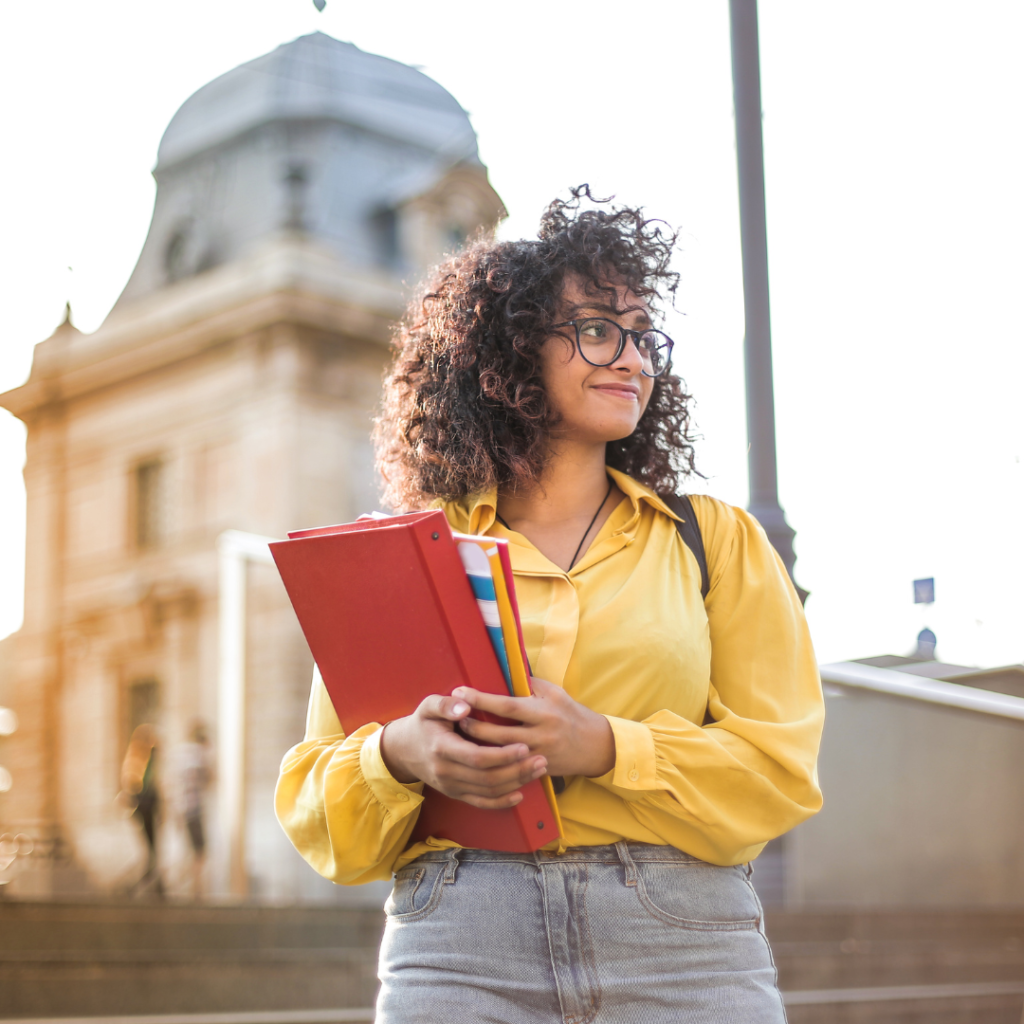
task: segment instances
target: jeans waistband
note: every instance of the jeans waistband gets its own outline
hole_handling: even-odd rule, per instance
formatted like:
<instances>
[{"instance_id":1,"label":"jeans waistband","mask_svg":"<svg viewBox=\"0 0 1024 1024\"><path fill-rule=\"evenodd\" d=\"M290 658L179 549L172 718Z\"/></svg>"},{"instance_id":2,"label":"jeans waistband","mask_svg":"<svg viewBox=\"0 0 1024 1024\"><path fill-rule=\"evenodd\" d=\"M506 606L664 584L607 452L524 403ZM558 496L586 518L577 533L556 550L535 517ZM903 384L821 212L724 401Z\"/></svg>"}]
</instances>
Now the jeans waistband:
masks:
<instances>
[{"instance_id":1,"label":"jeans waistband","mask_svg":"<svg viewBox=\"0 0 1024 1024\"><path fill-rule=\"evenodd\" d=\"M443 861L457 859L461 863L486 862L517 862L541 865L545 863L622 863L628 867L631 862L687 862L700 864L705 862L672 846L621 841L617 844L574 847L561 854L555 852L515 853L463 848L456 848L428 851L411 863Z\"/></svg>"}]
</instances>

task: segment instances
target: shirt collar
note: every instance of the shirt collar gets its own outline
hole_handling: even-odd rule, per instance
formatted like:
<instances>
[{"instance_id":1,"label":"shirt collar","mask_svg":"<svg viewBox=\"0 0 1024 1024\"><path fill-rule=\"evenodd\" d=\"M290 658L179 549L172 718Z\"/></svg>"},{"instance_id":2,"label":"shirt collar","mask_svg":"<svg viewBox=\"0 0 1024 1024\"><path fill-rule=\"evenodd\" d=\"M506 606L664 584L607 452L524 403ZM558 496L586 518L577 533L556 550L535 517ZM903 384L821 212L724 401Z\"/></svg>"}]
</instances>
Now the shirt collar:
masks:
<instances>
[{"instance_id":1,"label":"shirt collar","mask_svg":"<svg viewBox=\"0 0 1024 1024\"><path fill-rule=\"evenodd\" d=\"M679 520L679 516L669 508L656 492L622 472L607 466L606 471L616 484L621 492L628 498L633 506L635 519L639 517L641 500L645 502L654 508L675 520Z\"/></svg>"},{"instance_id":2,"label":"shirt collar","mask_svg":"<svg viewBox=\"0 0 1024 1024\"><path fill-rule=\"evenodd\" d=\"M443 507L452 526L457 532L477 535L486 533L496 521L497 488L491 488L455 501L446 503L438 501L434 507ZM641 511L641 502L645 502L652 507L675 520L680 519L653 490L622 472L606 466L606 472L632 504L634 514L621 532L633 532L639 520Z\"/></svg>"}]
</instances>

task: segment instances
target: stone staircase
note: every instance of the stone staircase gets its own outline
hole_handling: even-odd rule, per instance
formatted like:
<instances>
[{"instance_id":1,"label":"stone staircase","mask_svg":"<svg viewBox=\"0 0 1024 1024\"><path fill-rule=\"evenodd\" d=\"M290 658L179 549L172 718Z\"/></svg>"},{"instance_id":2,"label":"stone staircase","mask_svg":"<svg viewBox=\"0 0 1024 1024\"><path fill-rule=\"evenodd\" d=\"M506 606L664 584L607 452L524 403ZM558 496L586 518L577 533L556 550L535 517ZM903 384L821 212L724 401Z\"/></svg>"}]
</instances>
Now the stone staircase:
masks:
<instances>
[{"instance_id":1,"label":"stone staircase","mask_svg":"<svg viewBox=\"0 0 1024 1024\"><path fill-rule=\"evenodd\" d=\"M767 913L766 926L779 970L780 986L786 996L790 1024L856 1024L1021 1024L1024 1005L1024 911L891 911Z\"/></svg>"},{"instance_id":2,"label":"stone staircase","mask_svg":"<svg viewBox=\"0 0 1024 1024\"><path fill-rule=\"evenodd\" d=\"M125 1024L316 1024L370 1021L375 989L375 954L383 919L379 910L308 907L209 906L127 903L26 903L0 900L0 1020L89 1018L108 1022L122 1016ZM766 919L792 1024L1021 1024L1024 1004L1024 912L908 911L787 913L773 910Z\"/></svg>"},{"instance_id":3,"label":"stone staircase","mask_svg":"<svg viewBox=\"0 0 1024 1024\"><path fill-rule=\"evenodd\" d=\"M90 1017L105 1019L131 1015L223 1013L359 1009L372 1006L376 987L376 949L384 919L381 910L308 907L219 906L125 903L28 903L0 901L0 1019ZM332 1019L369 1020L366 1014Z\"/></svg>"}]
</instances>

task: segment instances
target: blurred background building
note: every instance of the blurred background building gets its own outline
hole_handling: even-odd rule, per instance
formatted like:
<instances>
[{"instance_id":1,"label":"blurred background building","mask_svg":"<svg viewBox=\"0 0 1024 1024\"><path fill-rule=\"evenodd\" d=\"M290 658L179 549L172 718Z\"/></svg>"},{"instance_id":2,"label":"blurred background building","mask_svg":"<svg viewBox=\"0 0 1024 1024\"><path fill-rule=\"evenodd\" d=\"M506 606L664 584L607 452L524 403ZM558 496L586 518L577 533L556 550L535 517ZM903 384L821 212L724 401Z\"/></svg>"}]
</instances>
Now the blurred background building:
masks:
<instances>
[{"instance_id":1,"label":"blurred background building","mask_svg":"<svg viewBox=\"0 0 1024 1024\"><path fill-rule=\"evenodd\" d=\"M377 503L369 429L394 320L402 311L405 286L474 231L493 227L505 213L477 153L475 133L459 103L435 81L409 67L314 32L212 80L184 103L165 130L156 165L157 192L151 227L133 274L104 324L90 336L76 330L69 314L51 337L37 345L29 380L0 399L27 427L28 535L24 626L4 645L9 677L5 699L18 713L20 729L3 744L13 787L0 798L0 832L32 835L36 851L7 891L24 897L125 889L141 871L140 831L117 800L122 758L135 727L150 722L159 736L157 767L166 767L194 721L209 723L215 747L218 734L218 536L227 528L280 538L290 529L350 519ZM246 885L249 896L270 901L346 898L301 863L273 819L272 796L280 756L301 737L312 662L274 568L255 564L249 568L244 765ZM175 891L178 864L188 865L185 832L167 808L159 843L168 886ZM226 892L224 823L207 811L212 893Z\"/></svg>"}]
</instances>

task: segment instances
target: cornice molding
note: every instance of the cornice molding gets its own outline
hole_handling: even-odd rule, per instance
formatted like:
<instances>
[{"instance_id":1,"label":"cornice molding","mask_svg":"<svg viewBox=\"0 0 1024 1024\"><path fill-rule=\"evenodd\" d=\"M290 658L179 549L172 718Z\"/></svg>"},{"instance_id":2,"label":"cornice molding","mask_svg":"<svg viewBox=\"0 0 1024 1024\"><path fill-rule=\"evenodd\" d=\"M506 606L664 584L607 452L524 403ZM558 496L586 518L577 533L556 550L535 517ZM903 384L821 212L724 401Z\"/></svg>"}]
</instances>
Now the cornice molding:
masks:
<instances>
[{"instance_id":1,"label":"cornice molding","mask_svg":"<svg viewBox=\"0 0 1024 1024\"><path fill-rule=\"evenodd\" d=\"M93 335L60 331L36 346L31 374L26 384L0 395L0 405L25 421L43 407L64 402L186 359L205 350L280 323L297 325L386 346L394 322L402 313L404 296L399 281L384 271L355 267L340 261L335 254L296 235L283 234L262 245L249 257L168 287L112 314Z\"/></svg>"}]
</instances>

